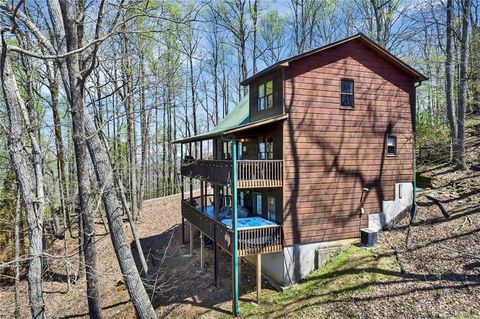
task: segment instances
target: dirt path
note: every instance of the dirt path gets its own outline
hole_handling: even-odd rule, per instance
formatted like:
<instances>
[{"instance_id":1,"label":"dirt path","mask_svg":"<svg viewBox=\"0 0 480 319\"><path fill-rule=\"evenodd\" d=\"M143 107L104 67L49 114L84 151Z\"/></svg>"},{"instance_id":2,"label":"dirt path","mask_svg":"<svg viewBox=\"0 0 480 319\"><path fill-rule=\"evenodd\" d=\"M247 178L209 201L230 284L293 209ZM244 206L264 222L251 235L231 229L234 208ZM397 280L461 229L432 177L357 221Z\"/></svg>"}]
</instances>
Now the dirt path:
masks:
<instances>
[{"instance_id":1,"label":"dirt path","mask_svg":"<svg viewBox=\"0 0 480 319\"><path fill-rule=\"evenodd\" d=\"M213 253L211 249L205 249L205 260L204 269L200 268L199 237L196 233L193 257L186 257L187 248L182 244L181 231L180 196L171 196L167 198L145 201L143 213L136 224L144 252L148 257L150 270L147 276L154 306L159 317L184 318L193 318L212 310L225 314L230 312L229 304L219 308L215 305L231 299L230 276L230 257L221 251L219 258L219 288L213 287ZM103 309L105 318L133 318L135 315L122 279L109 235L98 219L97 224L97 252L99 277ZM60 260L53 260L50 264L51 273L47 276L44 285L47 314L53 318L87 318L87 307L85 295L85 283L82 279L68 290L65 281L65 266ZM14 300L12 287L3 287L0 291L0 318L9 318L13 315ZM254 270L248 265L242 265L242 291L253 290L255 281ZM22 316L29 317L26 280L21 282L22 300ZM69 252L75 255L77 240L73 239L69 241ZM55 250L57 255L62 255L61 244ZM129 234L128 224L125 222L125 228ZM132 249L136 258L136 248ZM73 266L78 263L72 261Z\"/></svg>"}]
</instances>

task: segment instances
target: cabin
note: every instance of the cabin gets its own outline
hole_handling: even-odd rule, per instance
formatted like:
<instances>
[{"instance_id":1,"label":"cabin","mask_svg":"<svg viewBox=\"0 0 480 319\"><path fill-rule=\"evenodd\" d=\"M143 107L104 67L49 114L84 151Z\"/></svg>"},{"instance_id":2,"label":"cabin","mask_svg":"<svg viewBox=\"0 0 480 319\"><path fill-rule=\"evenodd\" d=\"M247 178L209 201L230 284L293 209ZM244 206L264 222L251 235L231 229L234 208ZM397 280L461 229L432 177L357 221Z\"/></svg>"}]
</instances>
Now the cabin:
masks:
<instances>
[{"instance_id":1,"label":"cabin","mask_svg":"<svg viewBox=\"0 0 480 319\"><path fill-rule=\"evenodd\" d=\"M215 251L222 248L232 256L233 282L235 288L237 258L244 258L256 266L258 276L263 275L280 286L287 286L300 280L311 271L321 266L338 247L359 240L362 228L379 230L406 212L412 204L414 176L414 128L416 88L426 77L375 43L362 33L281 61L244 80L241 84L247 86L249 92L231 112L211 132L175 141L182 145L181 175L184 188L181 201L182 225L191 242L192 232L196 230L214 243Z\"/></svg>"}]
</instances>

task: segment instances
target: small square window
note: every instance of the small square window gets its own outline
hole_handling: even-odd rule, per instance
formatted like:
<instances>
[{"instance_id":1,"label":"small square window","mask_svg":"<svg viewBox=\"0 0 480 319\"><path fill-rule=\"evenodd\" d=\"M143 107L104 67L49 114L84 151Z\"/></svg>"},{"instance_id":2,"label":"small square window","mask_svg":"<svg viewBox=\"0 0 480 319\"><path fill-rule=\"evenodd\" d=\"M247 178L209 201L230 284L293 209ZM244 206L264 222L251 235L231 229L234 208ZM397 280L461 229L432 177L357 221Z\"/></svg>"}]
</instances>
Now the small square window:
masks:
<instances>
[{"instance_id":1,"label":"small square window","mask_svg":"<svg viewBox=\"0 0 480 319\"><path fill-rule=\"evenodd\" d=\"M392 156L397 155L397 140L395 136L388 136L387 139L387 155Z\"/></svg>"},{"instance_id":2,"label":"small square window","mask_svg":"<svg viewBox=\"0 0 480 319\"><path fill-rule=\"evenodd\" d=\"M341 96L340 100L341 104L341 107L348 108L353 108L354 106L354 81L352 80L346 79L342 79L341 82Z\"/></svg>"}]
</instances>

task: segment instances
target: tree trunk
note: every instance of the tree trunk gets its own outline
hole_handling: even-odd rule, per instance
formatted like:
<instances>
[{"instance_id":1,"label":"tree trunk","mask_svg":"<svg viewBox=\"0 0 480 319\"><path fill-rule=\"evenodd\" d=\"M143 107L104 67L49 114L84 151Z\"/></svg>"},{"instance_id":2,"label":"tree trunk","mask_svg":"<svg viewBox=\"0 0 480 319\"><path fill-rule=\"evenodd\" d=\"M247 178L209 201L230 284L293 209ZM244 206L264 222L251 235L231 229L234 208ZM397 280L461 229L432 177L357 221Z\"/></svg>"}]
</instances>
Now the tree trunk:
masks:
<instances>
[{"instance_id":1,"label":"tree trunk","mask_svg":"<svg viewBox=\"0 0 480 319\"><path fill-rule=\"evenodd\" d=\"M138 208L138 214L141 214L142 209L143 205L143 200L145 196L145 180L148 158L149 132L151 122L152 110L146 110L145 85L145 67L143 54L140 59L140 67L141 95L140 93L141 99L140 103L141 107L141 115L141 164L139 185Z\"/></svg>"},{"instance_id":2,"label":"tree trunk","mask_svg":"<svg viewBox=\"0 0 480 319\"><path fill-rule=\"evenodd\" d=\"M138 197L137 176L136 153L135 115L132 82L133 84L133 78L130 51L128 47L128 41L127 36L125 33L122 37L122 48L123 52L122 57L122 75L124 83L124 87L125 91L124 96L125 101L124 101L127 123L127 133L128 151L130 182L129 196L131 203L130 207L131 207L132 216L135 221L138 217L138 211L137 213L138 206L137 201Z\"/></svg>"},{"instance_id":3,"label":"tree trunk","mask_svg":"<svg viewBox=\"0 0 480 319\"><path fill-rule=\"evenodd\" d=\"M446 94L447 114L450 127L450 131L452 150L452 160L456 157L455 152L453 149L457 142L458 132L456 112L454 104L453 93L453 58L454 54L453 41L454 41L453 24L454 0L447 0L447 4L446 47L445 77L446 79Z\"/></svg>"},{"instance_id":4,"label":"tree trunk","mask_svg":"<svg viewBox=\"0 0 480 319\"><path fill-rule=\"evenodd\" d=\"M80 214L83 227L83 245L87 286L87 298L90 318L101 318L102 316L96 266L95 229L94 218L90 199L91 187L90 183L85 131L84 104L84 81L80 69L80 58L79 54L71 54L66 59L70 91L71 103L72 132L76 162L78 187L80 206ZM80 39L82 36L76 26L76 19L70 2L66 0L60 0L60 6L64 22L65 32L65 40L68 51L76 50L81 44Z\"/></svg>"},{"instance_id":5,"label":"tree trunk","mask_svg":"<svg viewBox=\"0 0 480 319\"><path fill-rule=\"evenodd\" d=\"M258 0L253 0L253 8L251 8L252 12L253 31L252 29L253 37L252 60L253 74L257 74L257 30L258 10Z\"/></svg>"},{"instance_id":6,"label":"tree trunk","mask_svg":"<svg viewBox=\"0 0 480 319\"><path fill-rule=\"evenodd\" d=\"M458 137L454 145L453 160L457 167L461 169L466 169L465 154L465 124L467 100L467 79L468 57L468 51L470 27L469 26L472 0L464 0L462 3L463 18L462 16L462 30L460 46L460 62L459 71L458 114L457 123L458 121Z\"/></svg>"},{"instance_id":7,"label":"tree trunk","mask_svg":"<svg viewBox=\"0 0 480 319\"><path fill-rule=\"evenodd\" d=\"M57 168L59 179L60 205L60 209L63 215L64 220L64 224L71 234L71 228L70 213L66 204L67 194L67 189L65 165L65 154L62 136L61 121L58 102L59 92L59 79L57 62L53 64L53 74L48 77L51 99L52 117L53 115L54 127L55 143L57 155Z\"/></svg>"},{"instance_id":8,"label":"tree trunk","mask_svg":"<svg viewBox=\"0 0 480 319\"><path fill-rule=\"evenodd\" d=\"M17 199L15 215L15 224L14 222L15 227L14 231L15 237L14 251L15 265L15 306L14 315L15 319L20 319L20 260L19 262L20 254L20 232L21 206L21 195L19 190L17 190Z\"/></svg>"},{"instance_id":9,"label":"tree trunk","mask_svg":"<svg viewBox=\"0 0 480 319\"><path fill-rule=\"evenodd\" d=\"M156 315L148 296L142 281L129 247L128 240L124 230L122 218L122 210L115 190L111 168L106 147L99 138L92 120L86 109L84 109L86 122L86 133L90 137L87 141L88 148L98 182L104 189L102 197L109 224L111 238L128 291L135 308L138 318L156 318Z\"/></svg>"},{"instance_id":10,"label":"tree trunk","mask_svg":"<svg viewBox=\"0 0 480 319\"><path fill-rule=\"evenodd\" d=\"M3 34L1 34L1 41L0 72L3 94L8 115L9 121L8 144L8 149L14 171L15 169L18 186L22 195L22 199L26 213L27 222L29 230L29 253L30 257L28 275L28 291L32 317L37 318L45 318L45 309L43 297L42 282L42 263L41 259L43 251L42 235L43 233L44 205L43 198L39 198L34 190L38 187L43 186L34 181L30 173L26 160L29 156L24 153L24 147L22 141L22 134L25 130L22 118L22 109L25 109L24 102L21 98L19 90L7 54L7 49ZM36 174L41 174L41 172L34 168Z\"/></svg>"}]
</instances>

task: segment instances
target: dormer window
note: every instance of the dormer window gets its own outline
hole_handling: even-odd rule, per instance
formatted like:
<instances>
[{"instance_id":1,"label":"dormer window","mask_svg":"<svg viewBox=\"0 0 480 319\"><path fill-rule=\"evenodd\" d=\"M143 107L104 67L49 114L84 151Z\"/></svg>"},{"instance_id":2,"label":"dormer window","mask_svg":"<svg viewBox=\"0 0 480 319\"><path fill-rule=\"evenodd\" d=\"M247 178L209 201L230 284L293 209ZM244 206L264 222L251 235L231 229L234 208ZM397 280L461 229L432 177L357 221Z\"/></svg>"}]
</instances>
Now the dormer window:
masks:
<instances>
[{"instance_id":1,"label":"dormer window","mask_svg":"<svg viewBox=\"0 0 480 319\"><path fill-rule=\"evenodd\" d=\"M258 86L258 111L261 111L273 108L273 82L274 81L270 80Z\"/></svg>"}]
</instances>

